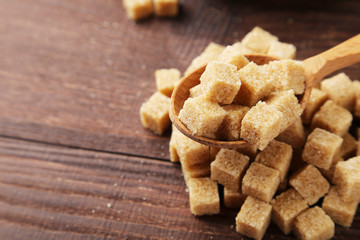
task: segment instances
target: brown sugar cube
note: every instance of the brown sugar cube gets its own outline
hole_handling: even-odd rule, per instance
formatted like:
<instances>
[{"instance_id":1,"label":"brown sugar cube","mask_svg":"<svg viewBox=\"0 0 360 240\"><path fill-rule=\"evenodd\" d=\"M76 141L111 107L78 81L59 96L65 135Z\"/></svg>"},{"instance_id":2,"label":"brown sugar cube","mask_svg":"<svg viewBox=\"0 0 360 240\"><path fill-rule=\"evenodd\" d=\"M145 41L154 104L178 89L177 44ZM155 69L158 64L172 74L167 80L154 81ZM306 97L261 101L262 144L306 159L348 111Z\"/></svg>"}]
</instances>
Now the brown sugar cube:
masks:
<instances>
[{"instance_id":1,"label":"brown sugar cube","mask_svg":"<svg viewBox=\"0 0 360 240\"><path fill-rule=\"evenodd\" d=\"M240 208L244 202L246 198L246 195L242 194L241 191L234 191L230 190L225 187L224 188L224 206L227 208Z\"/></svg>"},{"instance_id":2,"label":"brown sugar cube","mask_svg":"<svg viewBox=\"0 0 360 240\"><path fill-rule=\"evenodd\" d=\"M169 145L170 161L173 162L179 162L180 160L178 153L177 154L176 142L180 137L179 135L181 134L177 128L173 125L172 126L172 131L170 139Z\"/></svg>"},{"instance_id":3,"label":"brown sugar cube","mask_svg":"<svg viewBox=\"0 0 360 240\"><path fill-rule=\"evenodd\" d=\"M303 240L326 240L330 239L334 236L335 230L335 224L328 215L327 215L320 207L316 206L308 209L297 216L294 221L293 225L293 229L295 234L298 239Z\"/></svg>"},{"instance_id":4,"label":"brown sugar cube","mask_svg":"<svg viewBox=\"0 0 360 240\"><path fill-rule=\"evenodd\" d=\"M226 105L222 108L226 111L226 115L219 129L218 135L220 139L231 140L236 140L240 139L241 123L245 115L250 109L249 107L238 105L230 104L232 105Z\"/></svg>"},{"instance_id":5,"label":"brown sugar cube","mask_svg":"<svg viewBox=\"0 0 360 240\"><path fill-rule=\"evenodd\" d=\"M147 17L151 15L153 12L153 8L152 1L150 0L123 0L123 5L127 13L127 16L132 19L136 21Z\"/></svg>"},{"instance_id":6,"label":"brown sugar cube","mask_svg":"<svg viewBox=\"0 0 360 240\"><path fill-rule=\"evenodd\" d=\"M335 187L331 187L331 188L328 194L326 195L322 204L322 208L331 218L335 223L345 227L350 227L352 224L354 216L355 216L358 203L358 201L346 202L341 199L338 194Z\"/></svg>"},{"instance_id":7,"label":"brown sugar cube","mask_svg":"<svg viewBox=\"0 0 360 240\"><path fill-rule=\"evenodd\" d=\"M210 177L210 170L206 171L205 169L189 170L191 171L185 169L183 165L181 165L182 172L187 188L190 180L196 178L201 178Z\"/></svg>"},{"instance_id":8,"label":"brown sugar cube","mask_svg":"<svg viewBox=\"0 0 360 240\"><path fill-rule=\"evenodd\" d=\"M334 184L333 178L336 166L337 163L341 161L343 161L345 160L341 157L337 156L335 157L334 157L331 167L327 170L323 169L319 169L322 174L328 181L329 182Z\"/></svg>"},{"instance_id":9,"label":"brown sugar cube","mask_svg":"<svg viewBox=\"0 0 360 240\"><path fill-rule=\"evenodd\" d=\"M191 213L198 216L205 215L211 215L220 213L220 201L217 183L209 178L193 178L189 180L188 185L189 192L190 206Z\"/></svg>"},{"instance_id":10,"label":"brown sugar cube","mask_svg":"<svg viewBox=\"0 0 360 240\"><path fill-rule=\"evenodd\" d=\"M295 46L291 44L285 43L278 41L272 41L270 44L269 51L268 49L267 55L273 56L282 59L294 59L296 54L296 48Z\"/></svg>"},{"instance_id":11,"label":"brown sugar cube","mask_svg":"<svg viewBox=\"0 0 360 240\"><path fill-rule=\"evenodd\" d=\"M329 99L320 109L314 116L311 123L311 129L317 128L321 128L338 135L342 137L347 133L352 122L353 118L351 113L346 109L338 105Z\"/></svg>"},{"instance_id":12,"label":"brown sugar cube","mask_svg":"<svg viewBox=\"0 0 360 240\"><path fill-rule=\"evenodd\" d=\"M227 46L219 56L217 59L217 60L221 62L225 62L233 65L237 67L237 70L241 69L243 67L249 63L249 61L241 52L236 46Z\"/></svg>"},{"instance_id":13,"label":"brown sugar cube","mask_svg":"<svg viewBox=\"0 0 360 240\"><path fill-rule=\"evenodd\" d=\"M237 51L244 55L255 54L256 52L248 48L243 44L240 42L236 42L232 45L230 45L236 49L236 51Z\"/></svg>"},{"instance_id":14,"label":"brown sugar cube","mask_svg":"<svg viewBox=\"0 0 360 240\"><path fill-rule=\"evenodd\" d=\"M271 201L272 209L272 219L276 224L283 232L285 234L289 234L292 230L292 224L294 219L303 211L309 207L306 202L296 190L291 188L279 195Z\"/></svg>"},{"instance_id":15,"label":"brown sugar cube","mask_svg":"<svg viewBox=\"0 0 360 240\"><path fill-rule=\"evenodd\" d=\"M308 102L306 106L302 115L302 119L305 125L311 123L313 116L328 99L328 98L325 92L322 92L321 90L314 88L313 88Z\"/></svg>"},{"instance_id":16,"label":"brown sugar cube","mask_svg":"<svg viewBox=\"0 0 360 240\"><path fill-rule=\"evenodd\" d=\"M228 149L221 149L217 155L215 159L211 164L211 179L217 181L225 187L230 190L235 191L239 191L241 184L241 180L249 164L249 157L238 152L234 150Z\"/></svg>"},{"instance_id":17,"label":"brown sugar cube","mask_svg":"<svg viewBox=\"0 0 360 240\"><path fill-rule=\"evenodd\" d=\"M351 112L354 106L356 95L356 89L353 87L352 82L348 76L344 73L340 73L330 78L325 79L321 83L321 90L327 94L329 98L337 104L349 110Z\"/></svg>"},{"instance_id":18,"label":"brown sugar cube","mask_svg":"<svg viewBox=\"0 0 360 240\"><path fill-rule=\"evenodd\" d=\"M352 158L342 162L338 162L336 165L333 179L334 183L337 187L337 192L338 190L339 195L343 200L347 202L354 201L360 201L360 156L356 157Z\"/></svg>"},{"instance_id":19,"label":"brown sugar cube","mask_svg":"<svg viewBox=\"0 0 360 240\"><path fill-rule=\"evenodd\" d=\"M343 139L337 135L329 132L319 128L315 128L310 134L307 139L302 155L303 160L317 167L327 170L330 168L334 158L339 154L341 146L343 142Z\"/></svg>"},{"instance_id":20,"label":"brown sugar cube","mask_svg":"<svg viewBox=\"0 0 360 240\"><path fill-rule=\"evenodd\" d=\"M242 181L242 193L246 195L254 197L261 200L265 202L270 202L276 191L279 185L280 181L280 175L279 171L268 167L260 163L254 162L250 166L246 172L244 177Z\"/></svg>"},{"instance_id":21,"label":"brown sugar cube","mask_svg":"<svg viewBox=\"0 0 360 240\"><path fill-rule=\"evenodd\" d=\"M246 155L250 157L251 160L254 160L257 154L258 150L256 146L255 145L247 144L243 146L240 147L242 148L237 148L236 151L238 151L238 152Z\"/></svg>"},{"instance_id":22,"label":"brown sugar cube","mask_svg":"<svg viewBox=\"0 0 360 240\"><path fill-rule=\"evenodd\" d=\"M295 120L293 124L292 124L282 132L279 135L276 139L277 140L283 142L284 142L290 145L294 148L301 147L303 146L305 142L306 136L303 124L301 119L300 117Z\"/></svg>"},{"instance_id":23,"label":"brown sugar cube","mask_svg":"<svg viewBox=\"0 0 360 240\"><path fill-rule=\"evenodd\" d=\"M190 65L186 70L184 73L184 76L188 75L199 68L205 65L214 60L221 54L225 47L221 45L211 42L199 56L193 59Z\"/></svg>"},{"instance_id":24,"label":"brown sugar cube","mask_svg":"<svg viewBox=\"0 0 360 240\"><path fill-rule=\"evenodd\" d=\"M240 78L241 82L241 86L239 91L234 100L234 104L244 105L249 107L253 106L260 100L267 96L273 89L273 82L266 74L266 72L262 66L259 66L252 62L242 68L238 71Z\"/></svg>"},{"instance_id":25,"label":"brown sugar cube","mask_svg":"<svg viewBox=\"0 0 360 240\"><path fill-rule=\"evenodd\" d=\"M270 47L272 42L277 41L279 39L275 36L266 31L261 28L256 26L248 33L246 35L242 40L241 43L247 47L248 48L257 53L262 53L264 54L268 53Z\"/></svg>"},{"instance_id":26,"label":"brown sugar cube","mask_svg":"<svg viewBox=\"0 0 360 240\"><path fill-rule=\"evenodd\" d=\"M179 118L182 122L193 134L198 136L202 136L215 139L216 137L215 135L226 114L226 112L218 103L209 101L203 94L199 96L194 98L189 98L186 100L182 109L179 113Z\"/></svg>"},{"instance_id":27,"label":"brown sugar cube","mask_svg":"<svg viewBox=\"0 0 360 240\"><path fill-rule=\"evenodd\" d=\"M346 159L352 157L356 152L358 146L358 142L356 140L350 133L346 133L343 138L343 143L340 150L340 156Z\"/></svg>"},{"instance_id":28,"label":"brown sugar cube","mask_svg":"<svg viewBox=\"0 0 360 240\"><path fill-rule=\"evenodd\" d=\"M261 240L263 237L270 223L271 217L271 212L272 206L268 203L266 203L250 196L248 196L245 201L235 219L236 223L236 231L242 234L257 240Z\"/></svg>"},{"instance_id":29,"label":"brown sugar cube","mask_svg":"<svg viewBox=\"0 0 360 240\"><path fill-rule=\"evenodd\" d=\"M241 132L240 136L245 140L251 144L255 145L258 149L263 150L268 144L272 140L279 135L280 130L282 125L283 114L279 111L263 102L260 101L255 107L253 107L248 111L243 119L241 127Z\"/></svg>"},{"instance_id":30,"label":"brown sugar cube","mask_svg":"<svg viewBox=\"0 0 360 240\"><path fill-rule=\"evenodd\" d=\"M180 160L181 164L183 173L188 175L189 177L194 178L206 177L210 176L210 163L204 163L192 164L188 162L184 162Z\"/></svg>"},{"instance_id":31,"label":"brown sugar cube","mask_svg":"<svg viewBox=\"0 0 360 240\"><path fill-rule=\"evenodd\" d=\"M193 87L189 90L189 97L196 97L201 95L202 94L201 85L199 84Z\"/></svg>"},{"instance_id":32,"label":"brown sugar cube","mask_svg":"<svg viewBox=\"0 0 360 240\"><path fill-rule=\"evenodd\" d=\"M178 0L153 0L155 9L155 14L158 16L174 17L177 16L178 12Z\"/></svg>"},{"instance_id":33,"label":"brown sugar cube","mask_svg":"<svg viewBox=\"0 0 360 240\"><path fill-rule=\"evenodd\" d=\"M157 134L160 135L168 128L171 122L169 116L169 110L170 98L156 91L145 103L143 103L140 109L140 114L142 125Z\"/></svg>"},{"instance_id":34,"label":"brown sugar cube","mask_svg":"<svg viewBox=\"0 0 360 240\"><path fill-rule=\"evenodd\" d=\"M157 90L170 98L175 86L175 83L179 81L180 79L180 72L178 69L172 68L170 69L160 69L155 71L155 75Z\"/></svg>"},{"instance_id":35,"label":"brown sugar cube","mask_svg":"<svg viewBox=\"0 0 360 240\"><path fill-rule=\"evenodd\" d=\"M291 146L285 143L274 140L272 140L264 150L258 153L254 161L262 164L268 167L278 170L280 175L280 182L284 181L287 175L291 160L293 151Z\"/></svg>"},{"instance_id":36,"label":"brown sugar cube","mask_svg":"<svg viewBox=\"0 0 360 240\"><path fill-rule=\"evenodd\" d=\"M301 196L306 200L309 205L313 205L322 197L328 192L330 186L326 179L325 179L317 168L310 164L304 168L300 171L295 174L290 178L289 183L294 189L298 191Z\"/></svg>"}]
</instances>

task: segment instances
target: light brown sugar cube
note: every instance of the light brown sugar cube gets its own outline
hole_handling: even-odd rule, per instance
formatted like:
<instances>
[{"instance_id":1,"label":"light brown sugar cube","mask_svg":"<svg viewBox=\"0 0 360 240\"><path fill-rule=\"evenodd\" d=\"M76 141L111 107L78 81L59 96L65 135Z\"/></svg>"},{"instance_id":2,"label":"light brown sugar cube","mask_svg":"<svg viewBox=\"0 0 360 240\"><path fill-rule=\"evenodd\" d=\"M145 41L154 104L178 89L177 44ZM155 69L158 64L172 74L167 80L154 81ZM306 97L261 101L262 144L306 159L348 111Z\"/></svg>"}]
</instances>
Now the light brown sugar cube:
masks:
<instances>
[{"instance_id":1,"label":"light brown sugar cube","mask_svg":"<svg viewBox=\"0 0 360 240\"><path fill-rule=\"evenodd\" d=\"M206 177L210 176L210 164L209 162L205 163L192 164L188 162L184 162L180 160L181 164L183 173L188 175L189 177L194 178Z\"/></svg>"},{"instance_id":2,"label":"light brown sugar cube","mask_svg":"<svg viewBox=\"0 0 360 240\"><path fill-rule=\"evenodd\" d=\"M347 133L352 122L353 118L351 113L346 109L338 105L329 99L320 109L314 116L311 123L311 129L317 128L321 128L338 135L342 137Z\"/></svg>"},{"instance_id":3,"label":"light brown sugar cube","mask_svg":"<svg viewBox=\"0 0 360 240\"><path fill-rule=\"evenodd\" d=\"M328 99L328 98L325 92L322 92L321 90L314 88L313 88L308 102L306 106L302 115L302 119L305 124L310 124L313 117L313 116Z\"/></svg>"},{"instance_id":4,"label":"light brown sugar cube","mask_svg":"<svg viewBox=\"0 0 360 240\"><path fill-rule=\"evenodd\" d=\"M226 105L222 108L226 111L226 115L219 129L218 135L220 139L229 140L236 140L240 139L241 123L245 115L250 109L249 107L238 105L230 104L232 105Z\"/></svg>"},{"instance_id":5,"label":"light brown sugar cube","mask_svg":"<svg viewBox=\"0 0 360 240\"><path fill-rule=\"evenodd\" d=\"M234 191L240 191L241 181L246 170L249 164L249 157L238 152L234 150L228 149L221 149L217 155L215 159L211 164L211 179L216 181L223 185L228 189Z\"/></svg>"},{"instance_id":6,"label":"light brown sugar cube","mask_svg":"<svg viewBox=\"0 0 360 240\"><path fill-rule=\"evenodd\" d=\"M262 53L264 54L268 53L270 47L272 42L277 41L279 39L275 36L266 31L261 28L256 26L248 33L246 35L242 40L241 43L247 47L248 48L257 53Z\"/></svg>"},{"instance_id":7,"label":"light brown sugar cube","mask_svg":"<svg viewBox=\"0 0 360 240\"><path fill-rule=\"evenodd\" d=\"M184 74L184 76L188 75L199 68L205 65L214 60L221 54L225 47L221 45L211 42L199 56L193 59L190 65L186 70Z\"/></svg>"},{"instance_id":8,"label":"light brown sugar cube","mask_svg":"<svg viewBox=\"0 0 360 240\"><path fill-rule=\"evenodd\" d=\"M178 12L178 0L153 0L155 9L155 14L158 16L174 17L177 16Z\"/></svg>"},{"instance_id":9,"label":"light brown sugar cube","mask_svg":"<svg viewBox=\"0 0 360 240\"><path fill-rule=\"evenodd\" d=\"M292 224L294 219L303 211L309 207L306 202L296 190L291 188L279 195L271 201L272 209L272 219L276 224L283 232L285 234L289 234L292 230Z\"/></svg>"},{"instance_id":10,"label":"light brown sugar cube","mask_svg":"<svg viewBox=\"0 0 360 240\"><path fill-rule=\"evenodd\" d=\"M341 199L337 192L335 187L331 187L331 188L328 194L326 195L322 204L322 208L331 218L335 223L341 225L345 227L350 227L353 221L354 216L355 216L358 203L358 201L346 202Z\"/></svg>"},{"instance_id":11,"label":"light brown sugar cube","mask_svg":"<svg viewBox=\"0 0 360 240\"><path fill-rule=\"evenodd\" d=\"M290 145L294 148L301 147L304 145L306 137L305 130L302 121L300 117L298 117L294 122L293 124L292 124L282 132L279 135L276 139L277 140L283 142L284 142Z\"/></svg>"},{"instance_id":12,"label":"light brown sugar cube","mask_svg":"<svg viewBox=\"0 0 360 240\"><path fill-rule=\"evenodd\" d=\"M239 76L236 71L236 67L230 64L217 61L211 61L207 66L204 72L200 77L201 85L201 89L204 94L211 100L223 104L231 104L240 89L241 83Z\"/></svg>"},{"instance_id":13,"label":"light brown sugar cube","mask_svg":"<svg viewBox=\"0 0 360 240\"><path fill-rule=\"evenodd\" d=\"M238 151L238 152L246 155L250 157L251 160L254 160L258 151L257 147L255 145L247 144L243 146L240 147L242 148L237 148L236 151Z\"/></svg>"},{"instance_id":14,"label":"light brown sugar cube","mask_svg":"<svg viewBox=\"0 0 360 240\"><path fill-rule=\"evenodd\" d=\"M333 178L336 166L337 163L341 161L344 161L344 159L338 156L337 156L335 157L334 157L331 167L327 170L323 169L319 169L322 174L328 181L330 183L334 184Z\"/></svg>"},{"instance_id":15,"label":"light brown sugar cube","mask_svg":"<svg viewBox=\"0 0 360 240\"><path fill-rule=\"evenodd\" d=\"M283 114L279 111L263 102L260 101L255 107L253 107L248 111L243 119L241 127L241 138L242 138L251 144L255 145L258 149L263 150L268 144L272 140L279 135L282 124Z\"/></svg>"},{"instance_id":16,"label":"light brown sugar cube","mask_svg":"<svg viewBox=\"0 0 360 240\"><path fill-rule=\"evenodd\" d=\"M360 201L360 156L356 157L352 158L342 162L338 162L336 165L333 179L334 183L337 187L337 192L338 190L339 195L343 200L347 202L354 201Z\"/></svg>"},{"instance_id":17,"label":"light brown sugar cube","mask_svg":"<svg viewBox=\"0 0 360 240\"><path fill-rule=\"evenodd\" d=\"M306 78L305 73L304 66L302 62L293 60L285 59L287 60L273 61L268 64L269 65L264 65L264 69L265 68L269 77L273 79L274 87L275 91L283 91L293 89L295 94L303 94L305 87L305 82Z\"/></svg>"},{"instance_id":18,"label":"light brown sugar cube","mask_svg":"<svg viewBox=\"0 0 360 240\"><path fill-rule=\"evenodd\" d=\"M176 142L180 137L179 135L181 134L177 128L173 125L172 126L172 131L170 139L169 145L170 161L173 162L179 162L180 160L179 156L177 152Z\"/></svg>"},{"instance_id":19,"label":"light brown sugar cube","mask_svg":"<svg viewBox=\"0 0 360 240\"><path fill-rule=\"evenodd\" d=\"M350 133L346 133L343 138L343 143L340 150L340 156L346 159L352 157L356 152L358 146L358 142L356 140Z\"/></svg>"},{"instance_id":20,"label":"light brown sugar cube","mask_svg":"<svg viewBox=\"0 0 360 240\"><path fill-rule=\"evenodd\" d=\"M160 69L155 71L155 75L157 90L170 98L175 86L175 83L179 81L180 79L180 72L178 69L172 68L170 69Z\"/></svg>"},{"instance_id":21,"label":"light brown sugar cube","mask_svg":"<svg viewBox=\"0 0 360 240\"><path fill-rule=\"evenodd\" d=\"M271 217L271 212L272 206L268 203L266 203L250 196L248 196L245 201L236 217L236 231L242 234L257 240L261 240L263 237L270 223Z\"/></svg>"},{"instance_id":22,"label":"light brown sugar cube","mask_svg":"<svg viewBox=\"0 0 360 240\"><path fill-rule=\"evenodd\" d=\"M278 170L280 174L280 182L284 181L287 175L291 160L293 151L291 146L285 143L274 140L272 140L264 150L258 153L254 161L262 164L268 167Z\"/></svg>"},{"instance_id":23,"label":"light brown sugar cube","mask_svg":"<svg viewBox=\"0 0 360 240\"><path fill-rule=\"evenodd\" d=\"M123 0L123 5L127 13L127 16L132 19L136 21L147 17L151 15L153 12L153 8L152 1L150 0Z\"/></svg>"},{"instance_id":24,"label":"light brown sugar cube","mask_svg":"<svg viewBox=\"0 0 360 240\"><path fill-rule=\"evenodd\" d=\"M343 142L343 139L337 135L329 132L319 128L315 128L310 134L307 139L302 155L303 160L319 168L327 170L330 168L334 158L339 154L341 146Z\"/></svg>"},{"instance_id":25,"label":"light brown sugar cube","mask_svg":"<svg viewBox=\"0 0 360 240\"><path fill-rule=\"evenodd\" d=\"M246 195L242 194L241 191L234 191L230 190L225 187L224 188L224 206L227 208L240 208L244 202L246 198Z\"/></svg>"},{"instance_id":26,"label":"light brown sugar cube","mask_svg":"<svg viewBox=\"0 0 360 240\"><path fill-rule=\"evenodd\" d=\"M272 41L270 44L270 46L267 55L273 56L282 59L294 59L296 54L296 48L295 46L291 44L285 43L278 41Z\"/></svg>"},{"instance_id":27,"label":"light brown sugar cube","mask_svg":"<svg viewBox=\"0 0 360 240\"><path fill-rule=\"evenodd\" d=\"M169 116L169 110L170 98L156 91L145 103L143 103L140 109L140 114L142 125L157 134L160 135L168 128L171 122Z\"/></svg>"},{"instance_id":28,"label":"light brown sugar cube","mask_svg":"<svg viewBox=\"0 0 360 240\"><path fill-rule=\"evenodd\" d=\"M354 106L356 95L356 89L353 87L352 82L348 76L344 73L340 73L330 78L326 79L321 82L321 90L327 94L329 98L337 104L349 110L351 112Z\"/></svg>"},{"instance_id":29,"label":"light brown sugar cube","mask_svg":"<svg viewBox=\"0 0 360 240\"><path fill-rule=\"evenodd\" d=\"M189 98L186 100L182 109L179 113L179 118L182 122L193 134L198 136L202 136L215 139L216 137L215 135L226 114L226 112L218 103L209 101L203 94L199 96L194 98Z\"/></svg>"},{"instance_id":30,"label":"light brown sugar cube","mask_svg":"<svg viewBox=\"0 0 360 240\"><path fill-rule=\"evenodd\" d=\"M249 61L242 53L240 49L239 49L235 46L227 46L219 56L217 60L221 62L225 62L233 65L237 67L237 70L241 69L243 67L249 63Z\"/></svg>"},{"instance_id":31,"label":"light brown sugar cube","mask_svg":"<svg viewBox=\"0 0 360 240\"><path fill-rule=\"evenodd\" d=\"M198 216L203 215L211 215L220 213L220 201L217 183L209 178L193 178L188 181L188 185L190 202L190 207L191 213Z\"/></svg>"},{"instance_id":32,"label":"light brown sugar cube","mask_svg":"<svg viewBox=\"0 0 360 240\"><path fill-rule=\"evenodd\" d=\"M243 44L240 42L236 42L232 45L230 45L236 49L236 51L237 51L244 55L255 54L256 54L256 52L248 48Z\"/></svg>"},{"instance_id":33,"label":"light brown sugar cube","mask_svg":"<svg viewBox=\"0 0 360 240\"><path fill-rule=\"evenodd\" d=\"M241 82L241 86L239 91L237 95L234 100L234 103L241 105L249 106L249 107L253 106L260 100L267 96L273 89L273 82L266 74L263 67L259 66L252 62L242 68L238 71L240 78Z\"/></svg>"},{"instance_id":34,"label":"light brown sugar cube","mask_svg":"<svg viewBox=\"0 0 360 240\"><path fill-rule=\"evenodd\" d=\"M193 87L189 90L189 97L196 97L201 95L202 94L201 85L199 84Z\"/></svg>"},{"instance_id":35,"label":"light brown sugar cube","mask_svg":"<svg viewBox=\"0 0 360 240\"><path fill-rule=\"evenodd\" d=\"M270 202L276 191L279 185L280 181L280 175L279 171L268 167L260 163L254 162L250 166L246 172L244 177L242 181L242 193L246 195L254 197L261 200L265 202Z\"/></svg>"},{"instance_id":36,"label":"light brown sugar cube","mask_svg":"<svg viewBox=\"0 0 360 240\"><path fill-rule=\"evenodd\" d=\"M335 230L335 224L327 214L320 208L320 207L316 206L308 209L295 218L293 227L296 237L301 240L326 240L330 239L334 236Z\"/></svg>"},{"instance_id":37,"label":"light brown sugar cube","mask_svg":"<svg viewBox=\"0 0 360 240\"><path fill-rule=\"evenodd\" d=\"M206 171L205 169L191 170L190 171L185 169L183 165L181 165L182 173L183 174L186 185L188 188L189 182L190 180L194 178L209 178L210 176L210 170Z\"/></svg>"}]
</instances>

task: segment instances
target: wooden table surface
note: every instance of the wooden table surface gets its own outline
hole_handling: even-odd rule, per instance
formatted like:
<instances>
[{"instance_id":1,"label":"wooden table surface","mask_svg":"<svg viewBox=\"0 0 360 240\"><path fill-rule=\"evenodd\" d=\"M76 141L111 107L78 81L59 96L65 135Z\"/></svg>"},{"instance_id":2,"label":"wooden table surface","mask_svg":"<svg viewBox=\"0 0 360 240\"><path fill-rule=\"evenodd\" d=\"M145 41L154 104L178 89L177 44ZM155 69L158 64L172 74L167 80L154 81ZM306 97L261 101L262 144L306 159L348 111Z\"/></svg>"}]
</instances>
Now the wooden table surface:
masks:
<instances>
[{"instance_id":1,"label":"wooden table surface","mask_svg":"<svg viewBox=\"0 0 360 240\"><path fill-rule=\"evenodd\" d=\"M137 24L127 19L121 0L0 0L0 236L0 240L15 239L246 239L232 229L237 210L223 209L219 216L205 217L193 217L189 210L188 196L179 165L169 162L168 145L170 130L163 136L156 136L141 126L138 113L141 105L155 90L154 71L159 68L177 67L183 72L192 59L196 56L212 41L222 44L231 44L257 25L278 36L281 41L293 43L298 49L297 59L303 59L325 50L358 33L360 29L360 2L356 0L320 1L257 1L181 0L181 9L179 17L172 19L150 18ZM360 239L360 210L350 229L336 226L336 239ZM264 239L294 239L293 235L286 236L272 223ZM360 78L360 64L344 70L353 79Z\"/></svg>"}]
</instances>

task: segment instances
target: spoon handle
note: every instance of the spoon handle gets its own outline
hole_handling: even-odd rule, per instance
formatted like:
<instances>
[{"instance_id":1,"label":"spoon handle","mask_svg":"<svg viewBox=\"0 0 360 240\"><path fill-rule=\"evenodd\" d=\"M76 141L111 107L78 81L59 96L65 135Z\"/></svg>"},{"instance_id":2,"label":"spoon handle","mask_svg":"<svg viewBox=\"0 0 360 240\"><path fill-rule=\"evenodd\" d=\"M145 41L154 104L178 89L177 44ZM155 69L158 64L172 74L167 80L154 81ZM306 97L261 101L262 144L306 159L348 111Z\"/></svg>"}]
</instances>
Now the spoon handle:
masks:
<instances>
[{"instance_id":1,"label":"spoon handle","mask_svg":"<svg viewBox=\"0 0 360 240\"><path fill-rule=\"evenodd\" d=\"M359 62L360 62L360 34L357 35L324 52L303 61L307 77L310 81L310 86L314 86L320 80L327 75L333 72Z\"/></svg>"}]
</instances>

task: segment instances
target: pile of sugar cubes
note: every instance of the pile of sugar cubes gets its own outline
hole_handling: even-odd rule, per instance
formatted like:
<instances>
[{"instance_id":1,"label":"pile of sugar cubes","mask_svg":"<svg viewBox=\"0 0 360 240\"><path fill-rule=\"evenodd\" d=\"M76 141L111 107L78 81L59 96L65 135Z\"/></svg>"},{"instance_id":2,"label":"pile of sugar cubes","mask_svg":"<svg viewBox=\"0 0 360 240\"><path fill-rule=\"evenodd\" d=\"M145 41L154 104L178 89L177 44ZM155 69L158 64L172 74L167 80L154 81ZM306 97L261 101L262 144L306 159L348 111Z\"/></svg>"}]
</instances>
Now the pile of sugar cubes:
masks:
<instances>
[{"instance_id":1,"label":"pile of sugar cubes","mask_svg":"<svg viewBox=\"0 0 360 240\"><path fill-rule=\"evenodd\" d=\"M129 18L136 21L146 18L150 16L155 12L155 15L161 17L177 17L179 5L178 0L123 0L123 5L126 11Z\"/></svg>"},{"instance_id":2,"label":"pile of sugar cubes","mask_svg":"<svg viewBox=\"0 0 360 240\"><path fill-rule=\"evenodd\" d=\"M349 131L354 118L360 119L360 81L352 80L343 72L322 81L319 87L312 90L308 105L301 116L296 117L295 121L285 118L279 121L280 128L288 121L293 123L267 144L251 144L239 149L219 149L203 145L190 139L173 127L169 145L171 162L180 162L186 185L189 193L190 210L195 216L220 214L220 197L225 207L239 209L235 222L237 232L255 239L262 239L271 220L286 234L294 233L298 239L329 239L333 237L336 224L347 227L351 226L360 198L360 144ZM242 41L226 48L211 42L203 53L192 61L185 74L188 74L205 64L222 65L237 72L248 66L259 69L263 67L246 62L245 58L226 49L235 48L242 54L261 53L284 59L294 58L296 49L293 45L279 42L277 38L259 27L255 27ZM175 69L162 69L155 72L157 91L141 107L140 112L142 124L157 134L162 134L170 125L169 113L170 95L180 78L180 72ZM220 136L237 139L242 133L231 129L239 129L240 123L236 122L253 109L262 113L272 112L285 115L294 113L298 107L295 101L296 87L289 90L271 90L263 101L242 106L218 104L230 117L223 119L221 125L226 134ZM201 86L190 90L191 99L202 98L204 94ZM235 61L224 63L225 56L231 53ZM294 69L286 65L279 66L280 72ZM291 60L280 61L298 67L298 63ZM270 124L265 124L261 130L268 134ZM290 110L279 106L284 104L293 104ZM247 83L241 78L241 87ZM233 65L242 61L244 66ZM256 120L265 123L269 117L263 120ZM359 139L360 127L357 134Z\"/></svg>"}]
</instances>

